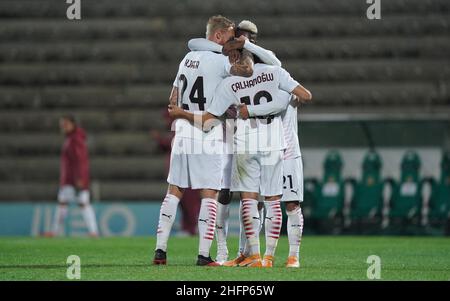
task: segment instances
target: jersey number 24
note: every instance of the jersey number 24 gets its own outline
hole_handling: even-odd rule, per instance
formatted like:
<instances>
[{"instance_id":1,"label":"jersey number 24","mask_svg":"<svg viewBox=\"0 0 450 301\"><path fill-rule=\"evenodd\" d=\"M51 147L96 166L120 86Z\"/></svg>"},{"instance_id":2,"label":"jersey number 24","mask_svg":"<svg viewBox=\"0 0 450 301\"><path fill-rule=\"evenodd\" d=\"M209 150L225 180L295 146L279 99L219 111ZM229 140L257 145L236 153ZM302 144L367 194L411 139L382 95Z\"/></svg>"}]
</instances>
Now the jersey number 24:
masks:
<instances>
[{"instance_id":1,"label":"jersey number 24","mask_svg":"<svg viewBox=\"0 0 450 301\"><path fill-rule=\"evenodd\" d=\"M183 96L188 85L187 77L182 73L179 78L182 83L180 96L182 108L185 110L190 110L189 103L194 104L198 104L198 110L203 111L205 110L206 97L204 97L203 78L202 76L198 76L195 81L189 94L189 101L183 100Z\"/></svg>"}]
</instances>

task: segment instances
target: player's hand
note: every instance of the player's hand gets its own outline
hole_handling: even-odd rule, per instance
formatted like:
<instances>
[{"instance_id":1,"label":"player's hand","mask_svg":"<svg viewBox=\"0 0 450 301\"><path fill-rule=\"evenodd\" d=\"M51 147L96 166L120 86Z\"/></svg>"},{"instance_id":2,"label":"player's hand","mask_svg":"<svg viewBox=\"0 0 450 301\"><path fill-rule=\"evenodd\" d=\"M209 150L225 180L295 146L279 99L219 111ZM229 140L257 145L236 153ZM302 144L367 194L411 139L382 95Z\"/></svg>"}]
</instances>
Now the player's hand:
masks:
<instances>
[{"instance_id":1,"label":"player's hand","mask_svg":"<svg viewBox=\"0 0 450 301\"><path fill-rule=\"evenodd\" d=\"M304 104L308 102L308 101L301 98L293 94L292 95L292 101L297 102L297 104Z\"/></svg>"},{"instance_id":2,"label":"player's hand","mask_svg":"<svg viewBox=\"0 0 450 301\"><path fill-rule=\"evenodd\" d=\"M168 112L170 117L175 119L180 118L181 114L182 116L183 109L175 105L171 104L169 104L168 107Z\"/></svg>"},{"instance_id":3,"label":"player's hand","mask_svg":"<svg viewBox=\"0 0 450 301\"><path fill-rule=\"evenodd\" d=\"M240 57L240 52L237 50L234 50L230 51L230 52L228 56L229 58L230 64L235 64L239 61Z\"/></svg>"},{"instance_id":4,"label":"player's hand","mask_svg":"<svg viewBox=\"0 0 450 301\"><path fill-rule=\"evenodd\" d=\"M245 41L245 37L243 38L239 37L239 38L231 40L225 43L222 48L222 53L227 56L229 55L232 50L239 50L243 48Z\"/></svg>"},{"instance_id":5,"label":"player's hand","mask_svg":"<svg viewBox=\"0 0 450 301\"><path fill-rule=\"evenodd\" d=\"M247 107L248 106L244 104L240 104L238 107L239 111L239 118L244 119L244 120L249 118L249 113Z\"/></svg>"},{"instance_id":6,"label":"player's hand","mask_svg":"<svg viewBox=\"0 0 450 301\"><path fill-rule=\"evenodd\" d=\"M249 40L247 36L243 35L242 35L237 38L236 39L237 41L241 41L241 42L245 43L245 41Z\"/></svg>"}]
</instances>

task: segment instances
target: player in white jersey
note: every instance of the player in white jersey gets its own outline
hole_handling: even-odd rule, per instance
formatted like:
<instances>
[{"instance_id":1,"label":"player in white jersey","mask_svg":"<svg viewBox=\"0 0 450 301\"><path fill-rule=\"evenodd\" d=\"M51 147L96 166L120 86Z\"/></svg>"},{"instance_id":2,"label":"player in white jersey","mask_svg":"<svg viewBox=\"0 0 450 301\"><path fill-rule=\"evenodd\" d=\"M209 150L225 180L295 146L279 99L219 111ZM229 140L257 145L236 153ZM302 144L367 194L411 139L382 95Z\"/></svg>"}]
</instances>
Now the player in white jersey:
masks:
<instances>
[{"instance_id":1,"label":"player in white jersey","mask_svg":"<svg viewBox=\"0 0 450 301\"><path fill-rule=\"evenodd\" d=\"M200 194L202 199L198 225L200 238L197 265L206 265L213 266L218 265L208 256L212 240L214 236L217 192L220 188L221 180L221 160L220 153L203 154L203 141L221 139L221 128L215 127L210 133L205 133L182 119L175 122L175 136L171 153L169 174L167 180L169 184L167 194L161 206L157 235L157 240L154 260L154 264L166 264L167 241L174 221L179 201L182 197L184 188L201 189ZM177 104L194 113L202 112L208 107L217 86L229 73L231 67L227 57L217 53L205 51L194 51L187 54L180 64L170 97L170 103ZM222 45L234 37L234 23L222 16L216 16L209 19L207 25L207 38L212 40ZM205 170L211 171L208 173L202 172Z\"/></svg>"},{"instance_id":2,"label":"player in white jersey","mask_svg":"<svg viewBox=\"0 0 450 301\"><path fill-rule=\"evenodd\" d=\"M272 52L256 45L257 29L255 24L247 20L242 20L236 28L236 37L239 38L228 42L223 46L203 38L199 38L191 39L188 43L189 49L195 51L210 51L228 53L235 49L245 49L255 54L263 62L270 65L281 66L281 63ZM232 152L232 139L225 139L222 166L222 188L219 193L217 206L216 229L217 253L216 262L223 263L228 260L227 236L228 228L228 224L232 194L230 191L231 184ZM245 233L241 228L240 239L240 247L245 241ZM263 221L262 217L264 210L261 202L258 207L261 215L261 229ZM229 129L225 129L224 133L233 133ZM248 39L239 39L243 35Z\"/></svg>"},{"instance_id":3,"label":"player in white jersey","mask_svg":"<svg viewBox=\"0 0 450 301\"><path fill-rule=\"evenodd\" d=\"M303 217L300 204L303 200L303 168L299 143L298 138L298 132L297 109L300 101L293 95L282 114L283 125L286 144L286 148L283 159L283 196L281 201L285 201L286 213L288 217L287 226L288 230L289 254L286 265L288 267L299 267L299 251L303 228ZM257 106L249 107L248 112L245 107L240 108L243 113L241 117L254 116L263 116L268 114L272 114L278 109L272 102ZM241 223L239 242L239 250L238 257L233 260L223 263L227 266L236 266L248 256L250 251L246 241L245 232ZM254 42L256 42L257 34L257 29L256 25L248 21L243 21L237 26L236 35L243 34ZM267 257L263 262L263 266L272 266L273 262L273 257ZM264 209L259 205L260 218L262 227ZM220 249L218 244L218 258ZM266 215L266 220L271 217Z\"/></svg>"},{"instance_id":4,"label":"player in white jersey","mask_svg":"<svg viewBox=\"0 0 450 301\"><path fill-rule=\"evenodd\" d=\"M170 161L170 168L167 181L169 185L167 194L161 206L157 236L154 264L166 264L167 241L176 215L177 206L185 188L199 189L202 200L199 216L199 252L197 265L206 265L213 266L218 265L208 256L214 234L217 205L216 200L218 191L221 187L222 175L222 144L216 143L216 148L210 151L211 142L222 141L222 126L215 126L207 134L184 120L178 120L175 124L175 136ZM208 51L192 51L187 54L180 64L170 97L170 103L180 105L184 109L195 114L199 114L208 108L216 88L223 78L231 74L250 75L252 71L252 64L241 63L230 65L228 58L219 53ZM221 45L234 38L234 24L229 20L221 16L214 16L208 20L206 37L211 41Z\"/></svg>"},{"instance_id":5,"label":"player in white jersey","mask_svg":"<svg viewBox=\"0 0 450 301\"><path fill-rule=\"evenodd\" d=\"M303 216L300 204L303 200L303 169L302 160L298 135L298 124L297 109L299 102L295 96L292 96L287 107L281 114L286 145L283 157L283 195L281 201L284 201L286 206L286 213L288 217L287 227L289 246L289 255L286 263L286 267L299 267L299 252L303 228ZM270 114L274 109L270 103L254 107L248 107L248 117Z\"/></svg>"},{"instance_id":6,"label":"player in white jersey","mask_svg":"<svg viewBox=\"0 0 450 301\"><path fill-rule=\"evenodd\" d=\"M267 205L267 213L271 218L266 223L266 256L273 256L280 233L282 216L279 202L282 194L283 169L282 164L282 158L285 145L281 116L277 114L258 119L237 120L236 132L234 137L235 145L235 155L233 159L233 170L231 190L241 192L244 228L251 251L251 255L242 262L240 266L261 266L259 239L259 213L257 207L259 194L264 196ZM262 103L267 102L281 103L279 93L280 89L296 95L303 100L311 97L310 93L294 80L290 76L283 68L261 64L255 64L253 76L246 78L234 76L227 78L221 83L207 112L202 115L200 126L209 120L222 115L230 105L236 105L243 103L249 106L257 106ZM170 115L175 118L184 118L194 122L196 118L194 114L182 110L175 106L169 106ZM281 107L280 111L285 108L289 98L287 94L286 103Z\"/></svg>"},{"instance_id":7,"label":"player in white jersey","mask_svg":"<svg viewBox=\"0 0 450 301\"><path fill-rule=\"evenodd\" d=\"M300 267L299 253L302 235L304 222L302 211L300 205L303 200L303 166L298 135L298 121L297 108L299 103L293 96L286 110L282 115L284 132L287 145L284 155L283 163L284 169L284 173L283 194L282 201L285 201L285 208L288 219L287 224L287 229L289 245L289 253L285 267Z\"/></svg>"},{"instance_id":8,"label":"player in white jersey","mask_svg":"<svg viewBox=\"0 0 450 301\"><path fill-rule=\"evenodd\" d=\"M281 63L271 51L262 48L256 45L256 41L258 32L257 26L249 20L242 20L236 28L236 38L243 36L247 39L238 39L228 42L223 48L219 45L208 40L201 38L191 39L188 43L188 47L192 50L207 50L226 53L234 49L245 49L257 55L255 58L257 62L259 61L270 65L281 66ZM231 183L232 161L233 154L228 150L232 150L232 139L226 139L226 143L224 143L225 150L222 164L223 170L222 189L219 194L217 210L216 227L217 254L216 261L220 263L225 263L228 259L227 237L230 206L232 195L230 191ZM239 245L240 253L243 253L246 240L242 225L240 231ZM261 228L263 224L264 208L263 203L259 203L258 208L260 215ZM225 133L230 133L229 129L225 129Z\"/></svg>"}]
</instances>

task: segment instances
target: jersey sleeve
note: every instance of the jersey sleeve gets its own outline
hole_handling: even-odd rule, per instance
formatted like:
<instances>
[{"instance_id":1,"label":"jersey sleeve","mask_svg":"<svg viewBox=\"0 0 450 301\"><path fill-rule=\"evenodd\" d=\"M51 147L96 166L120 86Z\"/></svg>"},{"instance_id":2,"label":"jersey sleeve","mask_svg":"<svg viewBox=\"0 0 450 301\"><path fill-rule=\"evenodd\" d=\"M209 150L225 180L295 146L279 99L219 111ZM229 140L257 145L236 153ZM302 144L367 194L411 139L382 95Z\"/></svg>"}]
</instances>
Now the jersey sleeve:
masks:
<instances>
[{"instance_id":1,"label":"jersey sleeve","mask_svg":"<svg viewBox=\"0 0 450 301\"><path fill-rule=\"evenodd\" d=\"M279 88L289 93L290 93L300 84L295 80L294 80L288 72L284 69L280 67L279 68L279 73L278 71L279 77Z\"/></svg>"},{"instance_id":2,"label":"jersey sleeve","mask_svg":"<svg viewBox=\"0 0 450 301\"><path fill-rule=\"evenodd\" d=\"M244 48L252 53L256 55L266 64L281 67L281 63L272 51L267 50L257 45L252 43L248 40L246 40L244 44Z\"/></svg>"},{"instance_id":3,"label":"jersey sleeve","mask_svg":"<svg viewBox=\"0 0 450 301\"><path fill-rule=\"evenodd\" d=\"M220 116L224 114L230 106L235 103L235 97L230 88L223 80L222 82L217 88L215 92L211 103L207 110L210 113L215 116Z\"/></svg>"},{"instance_id":4,"label":"jersey sleeve","mask_svg":"<svg viewBox=\"0 0 450 301\"><path fill-rule=\"evenodd\" d=\"M223 78L227 77L231 75L231 68L232 66L230 62L228 57L223 55L222 56L224 61L223 62L223 68L222 72L223 72L222 76Z\"/></svg>"},{"instance_id":5,"label":"jersey sleeve","mask_svg":"<svg viewBox=\"0 0 450 301\"><path fill-rule=\"evenodd\" d=\"M208 40L204 38L195 38L188 41L188 48L192 51L210 51L222 53L222 46L212 41Z\"/></svg>"},{"instance_id":6,"label":"jersey sleeve","mask_svg":"<svg viewBox=\"0 0 450 301\"><path fill-rule=\"evenodd\" d=\"M179 88L178 87L178 81L179 75L177 72L177 75L175 79L174 78L173 87Z\"/></svg>"},{"instance_id":7,"label":"jersey sleeve","mask_svg":"<svg viewBox=\"0 0 450 301\"><path fill-rule=\"evenodd\" d=\"M173 83L173 87L174 87L178 88L179 84L178 85L179 79L179 78L181 70L181 63L180 65L177 72L176 76Z\"/></svg>"}]
</instances>

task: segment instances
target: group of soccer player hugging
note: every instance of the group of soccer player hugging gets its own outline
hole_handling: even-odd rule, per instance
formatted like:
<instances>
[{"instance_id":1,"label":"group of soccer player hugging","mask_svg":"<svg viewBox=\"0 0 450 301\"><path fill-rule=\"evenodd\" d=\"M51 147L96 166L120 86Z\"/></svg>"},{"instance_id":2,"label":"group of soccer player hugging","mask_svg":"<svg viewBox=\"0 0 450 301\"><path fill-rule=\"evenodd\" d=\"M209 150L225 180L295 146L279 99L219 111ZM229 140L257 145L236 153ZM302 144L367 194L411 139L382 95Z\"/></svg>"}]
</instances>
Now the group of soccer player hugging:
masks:
<instances>
[{"instance_id":1,"label":"group of soccer player hugging","mask_svg":"<svg viewBox=\"0 0 450 301\"><path fill-rule=\"evenodd\" d=\"M255 44L258 31L254 23L244 20L236 27L233 22L221 15L209 18L206 28L206 39L199 38L190 40L188 45L191 51L181 61L170 97L169 115L176 120L175 133L171 154L167 193L161 205L154 261L155 265L167 265L167 242L184 188L200 189L201 205L198 219L199 247L197 266L212 266L273 267L274 256L282 225L282 214L280 202L285 201L289 250L286 267L299 267L299 251L303 228L303 217L300 205L303 199L303 173L300 148L297 133L297 108L300 103L306 103L312 99L311 93L290 76L273 53ZM240 193L240 235L238 257L228 261L227 234L232 192ZM202 149L205 142L216 142L224 151L220 153L192 153L192 147ZM223 117L234 120L233 139L224 139L225 123ZM259 233L264 223L265 229L266 250L262 258L260 254L260 244ZM216 261L210 257L210 248L215 235L218 247ZM212 121L219 124L212 128L205 126ZM256 144L250 141L257 136L259 140ZM254 145L251 150L245 147L250 144ZM263 202L258 201L261 195Z\"/></svg>"}]
</instances>

